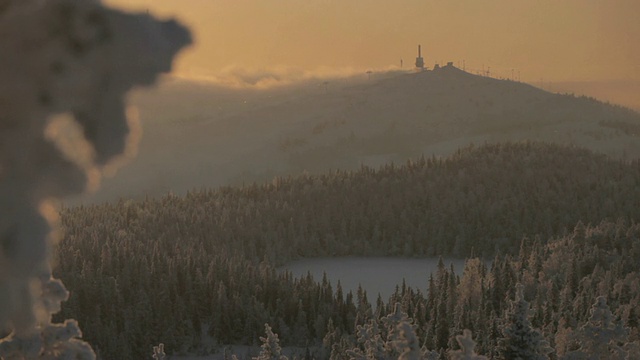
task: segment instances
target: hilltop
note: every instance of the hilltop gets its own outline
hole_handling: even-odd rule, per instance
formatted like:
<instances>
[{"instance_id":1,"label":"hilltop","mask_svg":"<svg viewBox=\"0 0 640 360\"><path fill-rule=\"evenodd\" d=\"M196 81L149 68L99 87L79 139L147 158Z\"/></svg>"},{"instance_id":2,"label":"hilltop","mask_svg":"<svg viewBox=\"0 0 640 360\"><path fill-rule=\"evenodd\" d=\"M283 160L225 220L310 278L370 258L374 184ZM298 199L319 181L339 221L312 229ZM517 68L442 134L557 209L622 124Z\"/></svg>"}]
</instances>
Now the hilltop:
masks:
<instances>
[{"instance_id":1,"label":"hilltop","mask_svg":"<svg viewBox=\"0 0 640 360\"><path fill-rule=\"evenodd\" d=\"M622 107L601 102L591 98L554 94L523 83L472 75L454 67L443 67L438 70L415 73L397 72L373 75L303 83L268 90L230 89L201 82L197 83L180 80L167 81L160 89L136 96L133 101L140 109L144 122L144 135L138 157L114 179L107 179L102 190L83 201L101 201L161 194L169 192L183 193L189 189L269 180L274 177L304 172L321 173L331 169L356 169L362 165L377 166L393 161L400 162L423 155L446 156L471 143L530 140L580 146L615 157L634 158L640 156L640 143L635 139L640 130L640 114Z\"/></svg>"}]
</instances>

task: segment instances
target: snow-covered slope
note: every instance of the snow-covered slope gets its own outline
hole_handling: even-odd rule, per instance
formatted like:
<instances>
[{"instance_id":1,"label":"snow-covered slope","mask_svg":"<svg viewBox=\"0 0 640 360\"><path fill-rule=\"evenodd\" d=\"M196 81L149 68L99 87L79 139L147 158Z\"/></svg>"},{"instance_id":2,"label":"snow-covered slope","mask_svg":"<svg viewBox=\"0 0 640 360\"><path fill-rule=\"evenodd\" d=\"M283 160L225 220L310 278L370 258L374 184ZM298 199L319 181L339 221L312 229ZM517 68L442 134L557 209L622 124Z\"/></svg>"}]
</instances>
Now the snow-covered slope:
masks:
<instances>
[{"instance_id":1,"label":"snow-covered slope","mask_svg":"<svg viewBox=\"0 0 640 360\"><path fill-rule=\"evenodd\" d=\"M267 90L235 89L222 88L211 84L168 79L161 88L151 93L138 94L131 101L139 107L144 124L144 134L137 158L114 178L106 180L102 190L79 201L101 201L171 192L181 193L193 188L208 187L237 183L270 180L273 176L341 169L353 169L363 164L375 166L392 161L400 162L422 155L446 155L469 144L510 140L532 140L574 144L619 157L639 157L640 145L635 134L640 134L640 114L621 107L605 104L590 98L553 94L524 83L472 75L449 65L437 70L418 73L399 72L330 80L310 82Z\"/></svg>"}]
</instances>

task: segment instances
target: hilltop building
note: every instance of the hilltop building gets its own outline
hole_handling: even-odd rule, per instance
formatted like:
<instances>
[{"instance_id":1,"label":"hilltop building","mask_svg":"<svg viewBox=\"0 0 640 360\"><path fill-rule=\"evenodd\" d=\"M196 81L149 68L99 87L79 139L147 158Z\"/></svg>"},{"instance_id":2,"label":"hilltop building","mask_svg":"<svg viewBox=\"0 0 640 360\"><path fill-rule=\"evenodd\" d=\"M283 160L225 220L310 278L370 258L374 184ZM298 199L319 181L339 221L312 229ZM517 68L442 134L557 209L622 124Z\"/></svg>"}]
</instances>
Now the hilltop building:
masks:
<instances>
[{"instance_id":1,"label":"hilltop building","mask_svg":"<svg viewBox=\"0 0 640 360\"><path fill-rule=\"evenodd\" d=\"M418 45L418 56L415 63L416 69L423 70L424 70L424 60L421 55L421 45Z\"/></svg>"}]
</instances>

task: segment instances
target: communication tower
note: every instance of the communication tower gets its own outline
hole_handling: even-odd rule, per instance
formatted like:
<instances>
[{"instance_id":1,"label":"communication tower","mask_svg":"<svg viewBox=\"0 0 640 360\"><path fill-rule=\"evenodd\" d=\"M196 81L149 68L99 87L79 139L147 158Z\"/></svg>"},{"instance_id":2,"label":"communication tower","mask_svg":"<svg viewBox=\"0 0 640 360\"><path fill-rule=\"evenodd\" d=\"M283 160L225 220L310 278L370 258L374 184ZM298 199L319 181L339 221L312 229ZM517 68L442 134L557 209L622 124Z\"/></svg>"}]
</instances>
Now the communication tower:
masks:
<instances>
[{"instance_id":1,"label":"communication tower","mask_svg":"<svg viewBox=\"0 0 640 360\"><path fill-rule=\"evenodd\" d=\"M422 56L421 55L421 45L418 45L418 56L416 59L415 65L417 69L424 70L424 60Z\"/></svg>"}]
</instances>

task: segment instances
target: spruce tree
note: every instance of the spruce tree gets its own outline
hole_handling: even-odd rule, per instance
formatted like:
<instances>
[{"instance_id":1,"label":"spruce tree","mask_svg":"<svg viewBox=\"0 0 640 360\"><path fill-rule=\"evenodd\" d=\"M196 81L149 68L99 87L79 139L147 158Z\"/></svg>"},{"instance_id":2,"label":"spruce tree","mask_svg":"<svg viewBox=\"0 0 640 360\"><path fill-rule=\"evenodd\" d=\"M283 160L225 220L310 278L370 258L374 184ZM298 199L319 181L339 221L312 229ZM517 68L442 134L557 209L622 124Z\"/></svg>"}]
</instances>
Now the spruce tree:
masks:
<instances>
[{"instance_id":1,"label":"spruce tree","mask_svg":"<svg viewBox=\"0 0 640 360\"><path fill-rule=\"evenodd\" d=\"M549 344L538 330L534 329L528 319L530 315L529 303L524 300L523 287L521 284L517 284L515 301L512 301L510 309L507 313L505 325L502 331L503 336L498 343L498 359L505 360L545 360L549 359L548 354L553 351Z\"/></svg>"}]
</instances>

